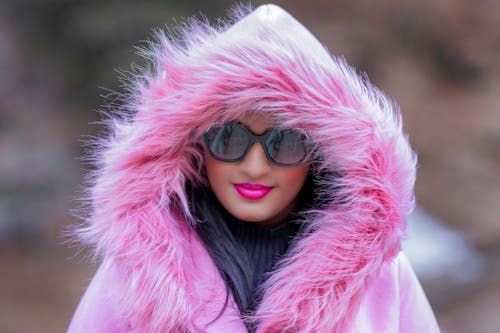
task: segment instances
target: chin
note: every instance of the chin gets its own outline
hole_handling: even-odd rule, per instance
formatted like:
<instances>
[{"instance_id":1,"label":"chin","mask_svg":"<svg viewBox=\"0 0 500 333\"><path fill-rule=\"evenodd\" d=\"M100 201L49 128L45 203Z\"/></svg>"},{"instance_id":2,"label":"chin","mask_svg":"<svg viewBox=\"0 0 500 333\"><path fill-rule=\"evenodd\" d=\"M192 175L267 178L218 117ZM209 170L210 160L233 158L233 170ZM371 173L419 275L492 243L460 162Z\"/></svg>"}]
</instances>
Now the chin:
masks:
<instances>
[{"instance_id":1,"label":"chin","mask_svg":"<svg viewBox=\"0 0 500 333\"><path fill-rule=\"evenodd\" d=\"M252 215L234 215L240 220L246 222L262 222L268 219L264 217Z\"/></svg>"}]
</instances>

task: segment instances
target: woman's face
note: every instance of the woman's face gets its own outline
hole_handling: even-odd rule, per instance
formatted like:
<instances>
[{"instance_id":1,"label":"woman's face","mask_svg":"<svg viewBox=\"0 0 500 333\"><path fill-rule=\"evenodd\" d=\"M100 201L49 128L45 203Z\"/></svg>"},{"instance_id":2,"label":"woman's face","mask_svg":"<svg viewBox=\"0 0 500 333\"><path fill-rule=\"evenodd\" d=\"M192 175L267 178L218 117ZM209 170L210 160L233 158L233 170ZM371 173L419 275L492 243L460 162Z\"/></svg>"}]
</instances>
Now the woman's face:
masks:
<instances>
[{"instance_id":1,"label":"woman's face","mask_svg":"<svg viewBox=\"0 0 500 333\"><path fill-rule=\"evenodd\" d=\"M205 160L205 165L209 183L218 200L229 213L243 221L260 223L270 227L278 225L286 219L295 207L298 194L306 179L309 167L307 163L292 167L283 167L273 164L268 160L260 143L254 143L250 149L244 159L238 162L223 162L216 160L205 150L204 156ZM261 115L248 113L243 118L239 120L242 124L246 125L251 132L258 135L263 133L273 125L270 119Z\"/></svg>"}]
</instances>

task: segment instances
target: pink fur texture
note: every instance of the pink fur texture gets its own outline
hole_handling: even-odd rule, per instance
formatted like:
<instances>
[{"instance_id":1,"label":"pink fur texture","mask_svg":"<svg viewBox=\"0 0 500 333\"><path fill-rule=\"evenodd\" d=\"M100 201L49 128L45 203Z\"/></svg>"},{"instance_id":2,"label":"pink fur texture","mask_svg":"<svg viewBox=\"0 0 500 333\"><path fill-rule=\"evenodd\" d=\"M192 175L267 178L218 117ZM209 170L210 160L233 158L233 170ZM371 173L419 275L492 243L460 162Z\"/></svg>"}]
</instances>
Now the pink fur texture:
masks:
<instances>
[{"instance_id":1,"label":"pink fur texture","mask_svg":"<svg viewBox=\"0 0 500 333\"><path fill-rule=\"evenodd\" d=\"M405 218L412 209L416 159L403 132L399 111L388 98L339 58L331 57L321 44L299 23L280 8L271 5L261 7L249 16L245 8L234 11L234 26L214 28L205 23L191 22L182 28L178 38L174 41L161 31L156 34L157 38L144 53L153 63L155 69L134 78L126 106L109 114L106 122L112 134L96 142L94 159L97 169L90 179L88 200L92 211L78 232L79 240L94 247L96 256L117 269L122 279L113 285L120 315L130 320L131 329L141 332L188 332L197 330L196 317L207 300L203 292L196 292L206 279L205 274L213 265L192 228L193 220L190 213L184 187L186 179L199 181L202 158L197 145L201 134L214 122L238 118L248 110L273 114L283 125L304 127L316 143L321 157L319 168L331 170L337 177L335 184L322 183L323 192L335 198L327 209L308 213L308 234L295 245L264 286L264 298L255 316L245 319L259 323L258 332L346 332L366 290L384 262L391 260L399 252L401 239L405 231ZM193 255L196 259L200 265L193 264Z\"/></svg>"}]
</instances>

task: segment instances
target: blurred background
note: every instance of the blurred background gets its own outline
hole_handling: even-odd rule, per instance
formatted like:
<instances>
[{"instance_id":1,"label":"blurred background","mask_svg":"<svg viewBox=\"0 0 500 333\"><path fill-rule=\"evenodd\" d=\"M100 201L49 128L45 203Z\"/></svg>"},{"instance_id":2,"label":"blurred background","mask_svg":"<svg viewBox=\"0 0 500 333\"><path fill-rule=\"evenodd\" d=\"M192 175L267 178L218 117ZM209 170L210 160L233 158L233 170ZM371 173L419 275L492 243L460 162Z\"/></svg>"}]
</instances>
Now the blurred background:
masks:
<instances>
[{"instance_id":1,"label":"blurred background","mask_svg":"<svg viewBox=\"0 0 500 333\"><path fill-rule=\"evenodd\" d=\"M434 0L406 1L330 0L276 1L305 25L336 55L342 55L361 72L366 72L373 82L400 104L410 141L420 156L416 188L418 207L409 220L409 237L404 246L432 304L443 332L498 332L500 298L500 108L500 0ZM195 14L204 13L213 21L224 15L234 2L229 0L137 1L3 0L0 4L0 332L64 332L95 267L76 249L63 244L62 230L77 221L68 212L77 205L75 198L88 166L79 159L85 153L81 138L103 131L95 122L101 118L97 111L105 101L101 96L123 89L117 79L117 69L128 70L131 62L141 62L132 46L142 46L154 27L171 26Z\"/></svg>"}]
</instances>

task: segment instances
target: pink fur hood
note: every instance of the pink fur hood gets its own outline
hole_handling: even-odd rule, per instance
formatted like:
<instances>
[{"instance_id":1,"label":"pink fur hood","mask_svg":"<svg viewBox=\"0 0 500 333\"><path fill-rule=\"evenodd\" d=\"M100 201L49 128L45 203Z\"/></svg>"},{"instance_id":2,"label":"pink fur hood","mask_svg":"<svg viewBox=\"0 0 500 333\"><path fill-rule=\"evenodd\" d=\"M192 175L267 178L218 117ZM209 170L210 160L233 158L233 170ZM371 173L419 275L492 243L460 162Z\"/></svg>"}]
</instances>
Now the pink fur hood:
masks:
<instances>
[{"instance_id":1,"label":"pink fur hood","mask_svg":"<svg viewBox=\"0 0 500 333\"><path fill-rule=\"evenodd\" d=\"M145 53L155 66L151 71L134 79L126 106L110 115L107 121L112 135L97 142L95 158L97 169L90 179L88 198L92 212L78 231L78 238L91 247L102 263L72 321L69 332L246 332L232 298L221 318L213 318L224 305L224 284L202 244L192 229L192 219L185 191L185 181L199 178L200 170L194 167L201 159L195 145L201 134L214 122L237 118L248 110L277 114L284 125L303 127L318 145L322 155L321 166L340 175L335 188L346 204L324 209L308 221L308 234L297 242L266 282L264 298L252 320L260 324L257 332L345 332L349 330L367 332L360 323L361 312L383 322L385 318L400 330L401 315L377 313L388 302L401 307L401 286L410 286L422 304L421 315L429 314L429 332L434 332L434 319L406 260L399 253L401 240L405 233L405 219L414 207L413 189L415 178L416 158L404 134L397 106L341 59L331 56L309 31L282 9L273 5L265 5L250 13L240 9L234 13L235 23L229 27L213 28L198 22L186 25L177 41L170 39L162 32L157 33L158 40ZM386 326L377 326L380 332L393 332Z\"/></svg>"}]
</instances>

